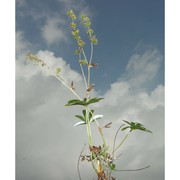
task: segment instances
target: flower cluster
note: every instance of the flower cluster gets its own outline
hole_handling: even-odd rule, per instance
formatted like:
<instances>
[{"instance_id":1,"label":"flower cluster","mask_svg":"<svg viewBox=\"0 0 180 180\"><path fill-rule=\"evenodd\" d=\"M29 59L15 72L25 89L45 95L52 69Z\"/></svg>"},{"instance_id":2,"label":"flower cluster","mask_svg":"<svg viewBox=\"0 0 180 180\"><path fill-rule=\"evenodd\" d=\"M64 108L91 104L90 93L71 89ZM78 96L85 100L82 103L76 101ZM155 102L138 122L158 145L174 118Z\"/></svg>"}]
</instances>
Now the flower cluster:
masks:
<instances>
[{"instance_id":1,"label":"flower cluster","mask_svg":"<svg viewBox=\"0 0 180 180\"><path fill-rule=\"evenodd\" d=\"M73 11L74 10L69 10L67 13L67 15L70 19L71 17L71 23L70 25L72 29L71 33L73 37L77 42L78 48L79 49L75 50L75 54L80 54L81 51L85 44L84 39L83 41L80 35L80 31L81 30L77 29L77 24L75 23L76 17L76 16ZM87 33L89 36L90 42L94 44L95 45L99 44L98 43L98 41L95 34L94 35L94 31L91 27L91 23L90 18L84 15L81 16L81 21L83 24L87 29Z\"/></svg>"},{"instance_id":2,"label":"flower cluster","mask_svg":"<svg viewBox=\"0 0 180 180\"><path fill-rule=\"evenodd\" d=\"M77 24L75 23L76 17L76 16L73 11L74 10L70 10L67 12L67 16L71 18L71 22L72 21L70 25L72 29L71 33L73 37L77 42L77 44L79 48L79 49L74 52L77 54L79 54L80 53L82 49L85 44L85 43L82 39L80 35L80 31L81 30L77 29Z\"/></svg>"},{"instance_id":3,"label":"flower cluster","mask_svg":"<svg viewBox=\"0 0 180 180\"><path fill-rule=\"evenodd\" d=\"M41 65L42 67L46 66L46 63L42 60L36 56L31 53L28 53L27 56L28 59L32 61L35 65Z\"/></svg>"}]
</instances>

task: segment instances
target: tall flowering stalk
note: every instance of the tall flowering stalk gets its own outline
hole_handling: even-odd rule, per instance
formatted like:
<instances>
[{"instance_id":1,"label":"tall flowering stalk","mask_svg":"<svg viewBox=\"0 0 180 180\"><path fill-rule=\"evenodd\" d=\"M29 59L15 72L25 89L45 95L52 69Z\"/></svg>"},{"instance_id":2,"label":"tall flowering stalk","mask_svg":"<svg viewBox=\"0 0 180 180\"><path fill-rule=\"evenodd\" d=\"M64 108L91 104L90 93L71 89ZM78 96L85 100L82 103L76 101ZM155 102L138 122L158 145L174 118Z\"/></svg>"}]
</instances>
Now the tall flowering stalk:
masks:
<instances>
[{"instance_id":1,"label":"tall flowering stalk","mask_svg":"<svg viewBox=\"0 0 180 180\"><path fill-rule=\"evenodd\" d=\"M81 23L85 26L89 41L90 45L90 57L87 57L86 53L84 48L86 44L80 35L80 30L77 26L77 18L73 10L68 10L67 15L71 21L70 25L71 29L71 33L77 44L77 48L75 51L78 57L78 62L80 66L85 88L86 96L83 98L76 93L73 82L68 82L61 74L61 68L58 67L53 75L56 78L68 89L73 93L76 99L72 99L67 102L66 106L82 106L83 108L82 113L74 116L80 120L80 121L73 126L85 125L87 131L89 155L83 155L83 149L80 154L78 161L78 171L79 179L81 179L80 171L79 166L80 161L86 161L91 163L94 170L97 176L97 180L116 180L112 175L112 171L136 171L148 168L149 166L137 169L131 170L120 170L116 169L115 160L119 157L115 155L117 151L127 139L131 132L135 130L139 130L152 133L141 124L137 122L131 122L124 120L122 125L120 126L115 135L113 143L112 152L109 152L109 146L106 142L103 131L111 127L112 122L110 122L104 126L100 126L98 122L99 119L103 118L103 115L99 114L95 114L95 110L91 109L89 105L96 103L104 99L101 97L95 97L91 98L90 95L95 85L91 81L91 69L97 67L97 63L93 62L94 46L98 44L98 41L95 34L93 29L91 27L91 19L83 14L80 18ZM93 135L91 129L91 123L95 122L102 141L99 145L95 145L93 141ZM30 52L27 56L29 60L49 71L49 68L44 61L32 54ZM116 145L117 136L120 131L130 130L123 139L122 139L118 145Z\"/></svg>"}]
</instances>

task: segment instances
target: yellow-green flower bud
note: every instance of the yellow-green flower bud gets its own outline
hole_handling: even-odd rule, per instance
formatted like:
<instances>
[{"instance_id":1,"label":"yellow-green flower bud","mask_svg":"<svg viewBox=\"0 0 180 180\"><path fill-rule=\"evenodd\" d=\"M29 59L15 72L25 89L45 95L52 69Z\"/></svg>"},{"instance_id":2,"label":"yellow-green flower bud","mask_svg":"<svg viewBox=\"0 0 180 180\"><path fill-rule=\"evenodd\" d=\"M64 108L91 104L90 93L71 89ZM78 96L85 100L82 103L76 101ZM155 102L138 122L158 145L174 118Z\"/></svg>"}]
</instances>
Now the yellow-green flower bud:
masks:
<instances>
[{"instance_id":1,"label":"yellow-green flower bud","mask_svg":"<svg viewBox=\"0 0 180 180\"><path fill-rule=\"evenodd\" d=\"M56 69L56 74L58 75L61 71L61 69L59 68Z\"/></svg>"},{"instance_id":2,"label":"yellow-green flower bud","mask_svg":"<svg viewBox=\"0 0 180 180\"><path fill-rule=\"evenodd\" d=\"M75 14L74 14L73 10L69 10L67 13L68 17L69 17L73 20L77 19L76 18Z\"/></svg>"},{"instance_id":3,"label":"yellow-green flower bud","mask_svg":"<svg viewBox=\"0 0 180 180\"><path fill-rule=\"evenodd\" d=\"M86 43L82 40L80 40L77 42L79 47L83 47L85 44Z\"/></svg>"},{"instance_id":4,"label":"yellow-green flower bud","mask_svg":"<svg viewBox=\"0 0 180 180\"><path fill-rule=\"evenodd\" d=\"M91 42L96 45L98 44L98 41L95 35L93 36L91 36L90 39Z\"/></svg>"},{"instance_id":5,"label":"yellow-green flower bud","mask_svg":"<svg viewBox=\"0 0 180 180\"><path fill-rule=\"evenodd\" d=\"M81 50L80 52L80 49L76 49L78 50L75 50L75 54L78 54L76 55L80 54Z\"/></svg>"},{"instance_id":6,"label":"yellow-green flower bud","mask_svg":"<svg viewBox=\"0 0 180 180\"><path fill-rule=\"evenodd\" d=\"M74 29L76 29L76 25L77 27L76 23L71 23L71 27Z\"/></svg>"}]
</instances>

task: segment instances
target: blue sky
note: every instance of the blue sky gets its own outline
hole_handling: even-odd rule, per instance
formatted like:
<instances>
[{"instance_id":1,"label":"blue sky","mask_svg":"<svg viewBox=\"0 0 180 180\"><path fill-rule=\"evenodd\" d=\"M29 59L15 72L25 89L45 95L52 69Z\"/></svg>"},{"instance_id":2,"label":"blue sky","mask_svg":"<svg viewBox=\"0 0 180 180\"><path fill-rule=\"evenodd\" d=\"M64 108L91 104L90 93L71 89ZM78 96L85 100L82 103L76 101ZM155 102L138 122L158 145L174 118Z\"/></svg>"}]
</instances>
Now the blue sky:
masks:
<instances>
[{"instance_id":1,"label":"blue sky","mask_svg":"<svg viewBox=\"0 0 180 180\"><path fill-rule=\"evenodd\" d=\"M80 110L77 108L68 108L64 106L68 100L75 97L67 89L54 78L43 70L35 66L25 58L28 52L32 52L45 61L51 68L53 72L59 65L62 69L62 74L68 82L74 81L77 93L83 96L82 90L84 87L77 57L74 53L76 46L76 42L72 39L69 25L70 21L65 15L68 9L73 9L78 15L84 13L90 16L92 21L92 26L100 43L95 47L93 62L98 63L98 68L92 71L92 83L96 84L91 96L103 96L104 100L92 108L96 108L96 112L104 115L103 120L99 122L101 126L110 121L114 123L106 135L107 143L112 144L112 140L117 129L122 123L123 119L140 122L153 132L153 135L137 133L136 132L132 135L127 143L121 150L123 155L121 160L117 162L117 167L125 169L139 168L148 165L152 167L139 173L115 173L116 179L153 180L164 180L164 5L162 0L123 0L113 1L91 0L92 1L83 0L16 0L16 175L17 179L21 179L30 180L34 179L38 180L77 179L76 165L80 150L84 143L87 142L83 127L72 127L78 120L73 116ZM89 168L82 164L81 169L83 179L92 180L95 176ZM93 127L95 139L95 143L99 143L97 128ZM87 55L89 50L87 45ZM68 157L71 161L66 161Z\"/></svg>"}]
</instances>

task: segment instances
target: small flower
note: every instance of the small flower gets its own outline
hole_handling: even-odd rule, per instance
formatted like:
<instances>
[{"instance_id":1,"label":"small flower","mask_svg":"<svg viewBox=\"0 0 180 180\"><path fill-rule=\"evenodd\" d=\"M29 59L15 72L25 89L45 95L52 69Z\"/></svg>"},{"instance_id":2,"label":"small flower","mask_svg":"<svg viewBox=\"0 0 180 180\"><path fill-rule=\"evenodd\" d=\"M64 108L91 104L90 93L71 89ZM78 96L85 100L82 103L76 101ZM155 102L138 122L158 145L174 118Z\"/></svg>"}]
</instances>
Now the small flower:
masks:
<instances>
[{"instance_id":1,"label":"small flower","mask_svg":"<svg viewBox=\"0 0 180 180\"><path fill-rule=\"evenodd\" d=\"M82 65L87 65L88 64L87 60L83 59L85 60L79 60L79 63Z\"/></svg>"},{"instance_id":2,"label":"small flower","mask_svg":"<svg viewBox=\"0 0 180 180\"><path fill-rule=\"evenodd\" d=\"M94 30L89 28L87 31L87 34L91 35L91 33L92 35L94 31L92 31Z\"/></svg>"},{"instance_id":3,"label":"small flower","mask_svg":"<svg viewBox=\"0 0 180 180\"><path fill-rule=\"evenodd\" d=\"M97 45L98 43L98 41L95 35L94 35L90 37L90 41L94 44Z\"/></svg>"},{"instance_id":4,"label":"small flower","mask_svg":"<svg viewBox=\"0 0 180 180\"><path fill-rule=\"evenodd\" d=\"M75 36L79 35L80 30L78 29L72 31L72 35Z\"/></svg>"},{"instance_id":5,"label":"small flower","mask_svg":"<svg viewBox=\"0 0 180 180\"><path fill-rule=\"evenodd\" d=\"M59 69L58 67L56 70L56 75L58 75L61 71L60 67Z\"/></svg>"},{"instance_id":6,"label":"small flower","mask_svg":"<svg viewBox=\"0 0 180 180\"><path fill-rule=\"evenodd\" d=\"M85 44L85 42L84 41L80 39L80 40L77 41L77 43L79 47L83 47Z\"/></svg>"},{"instance_id":7,"label":"small flower","mask_svg":"<svg viewBox=\"0 0 180 180\"><path fill-rule=\"evenodd\" d=\"M68 17L69 17L73 20L77 19L76 18L75 14L74 14L73 10L69 10L67 13Z\"/></svg>"},{"instance_id":8,"label":"small flower","mask_svg":"<svg viewBox=\"0 0 180 180\"><path fill-rule=\"evenodd\" d=\"M76 23L72 22L71 25L72 28L75 29L76 29L76 25L77 27Z\"/></svg>"},{"instance_id":9,"label":"small flower","mask_svg":"<svg viewBox=\"0 0 180 180\"><path fill-rule=\"evenodd\" d=\"M76 55L80 54L81 50L80 49L76 49L75 52L75 54L78 54Z\"/></svg>"}]
</instances>

